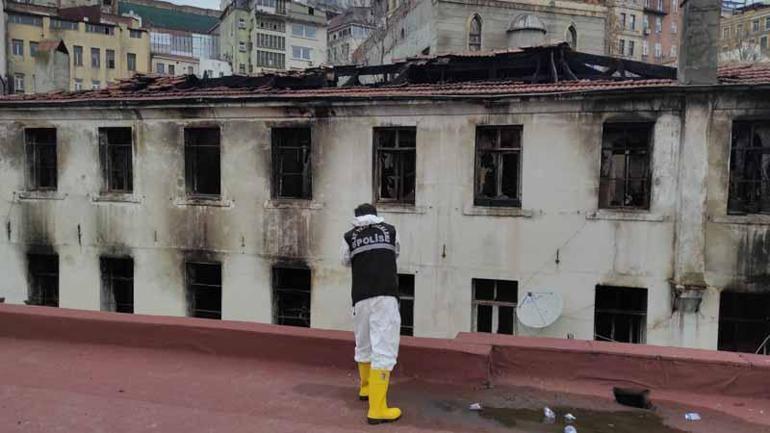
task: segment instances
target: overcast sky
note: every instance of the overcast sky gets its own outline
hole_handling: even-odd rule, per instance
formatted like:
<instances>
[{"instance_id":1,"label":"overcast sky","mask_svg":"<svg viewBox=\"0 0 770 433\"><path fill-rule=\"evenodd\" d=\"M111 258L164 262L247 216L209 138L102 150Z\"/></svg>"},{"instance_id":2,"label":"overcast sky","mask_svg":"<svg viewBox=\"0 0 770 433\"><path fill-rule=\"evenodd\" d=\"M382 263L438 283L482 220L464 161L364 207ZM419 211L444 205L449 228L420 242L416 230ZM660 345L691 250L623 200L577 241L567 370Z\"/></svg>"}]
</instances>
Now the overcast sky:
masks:
<instances>
[{"instance_id":1,"label":"overcast sky","mask_svg":"<svg viewBox=\"0 0 770 433\"><path fill-rule=\"evenodd\" d=\"M219 9L220 1L218 0L166 0L172 3L183 5L188 5L206 8L213 9Z\"/></svg>"}]
</instances>

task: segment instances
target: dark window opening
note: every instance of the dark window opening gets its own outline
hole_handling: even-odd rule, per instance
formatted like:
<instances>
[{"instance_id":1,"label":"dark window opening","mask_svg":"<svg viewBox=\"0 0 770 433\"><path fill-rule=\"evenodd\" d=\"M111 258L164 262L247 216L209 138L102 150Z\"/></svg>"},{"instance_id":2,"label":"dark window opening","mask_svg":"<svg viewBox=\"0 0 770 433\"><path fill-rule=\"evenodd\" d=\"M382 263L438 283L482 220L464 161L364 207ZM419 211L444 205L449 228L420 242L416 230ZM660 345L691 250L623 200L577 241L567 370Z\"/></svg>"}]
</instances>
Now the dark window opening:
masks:
<instances>
[{"instance_id":1,"label":"dark window opening","mask_svg":"<svg viewBox=\"0 0 770 433\"><path fill-rule=\"evenodd\" d=\"M650 193L650 172L652 124L646 123L631 123L629 124L605 124L603 134L600 177L599 208L638 209L649 209Z\"/></svg>"},{"instance_id":2,"label":"dark window opening","mask_svg":"<svg viewBox=\"0 0 770 433\"><path fill-rule=\"evenodd\" d=\"M102 257L100 260L100 264L102 279L102 295L101 306L103 311L107 311L123 313L134 313L133 262L132 258L124 258Z\"/></svg>"},{"instance_id":3,"label":"dark window opening","mask_svg":"<svg viewBox=\"0 0 770 433\"><path fill-rule=\"evenodd\" d=\"M311 128L272 128L273 186L273 198L282 198L312 199L311 137Z\"/></svg>"},{"instance_id":4,"label":"dark window opening","mask_svg":"<svg viewBox=\"0 0 770 433\"><path fill-rule=\"evenodd\" d=\"M770 294L748 293L740 293L723 291L720 296L718 346L718 350L738 352L770 354L770 344L767 340L770 335Z\"/></svg>"},{"instance_id":5,"label":"dark window opening","mask_svg":"<svg viewBox=\"0 0 770 433\"><path fill-rule=\"evenodd\" d=\"M273 270L273 304L274 324L303 327L310 327L311 321L311 269L292 267L281 267L275 266Z\"/></svg>"},{"instance_id":6,"label":"dark window opening","mask_svg":"<svg viewBox=\"0 0 770 433\"><path fill-rule=\"evenodd\" d=\"M27 159L28 183L29 190L56 190L57 186L57 160L56 129L50 128L41 128L37 129L25 129L25 143Z\"/></svg>"},{"instance_id":7,"label":"dark window opening","mask_svg":"<svg viewBox=\"0 0 770 433\"><path fill-rule=\"evenodd\" d=\"M473 279L472 284L473 293L472 304L472 332L478 332L516 335L517 329L516 309L518 301L518 282L509 280Z\"/></svg>"},{"instance_id":8,"label":"dark window opening","mask_svg":"<svg viewBox=\"0 0 770 433\"><path fill-rule=\"evenodd\" d=\"M472 19L470 25L468 42L470 51L480 51L482 42L481 38L482 26L481 20L479 16L475 15Z\"/></svg>"},{"instance_id":9,"label":"dark window opening","mask_svg":"<svg viewBox=\"0 0 770 433\"><path fill-rule=\"evenodd\" d=\"M375 178L376 198L378 202L386 202L414 204L415 200L416 165L416 128L374 128L375 156Z\"/></svg>"},{"instance_id":10,"label":"dark window opening","mask_svg":"<svg viewBox=\"0 0 770 433\"><path fill-rule=\"evenodd\" d=\"M757 122L735 122L733 126L730 165L730 177L728 207L728 212L735 214L747 214L770 213L770 127L765 120Z\"/></svg>"},{"instance_id":11,"label":"dark window opening","mask_svg":"<svg viewBox=\"0 0 770 433\"><path fill-rule=\"evenodd\" d=\"M516 207L520 206L521 150L521 127L517 126L491 127L477 127L476 136L475 187L474 204L482 206L509 206Z\"/></svg>"},{"instance_id":12,"label":"dark window opening","mask_svg":"<svg viewBox=\"0 0 770 433\"><path fill-rule=\"evenodd\" d=\"M414 321L415 281L415 276L412 274L398 274L399 292L399 307L401 319L401 324L400 335L414 336Z\"/></svg>"},{"instance_id":13,"label":"dark window opening","mask_svg":"<svg viewBox=\"0 0 770 433\"><path fill-rule=\"evenodd\" d=\"M132 189L132 129L128 127L121 127L117 128L99 128L99 144L100 158L102 166L103 184L104 190L108 192L119 192L130 193Z\"/></svg>"},{"instance_id":14,"label":"dark window opening","mask_svg":"<svg viewBox=\"0 0 770 433\"><path fill-rule=\"evenodd\" d=\"M595 301L595 340L631 343L646 343L647 289L623 287L605 286L596 286Z\"/></svg>"},{"instance_id":15,"label":"dark window opening","mask_svg":"<svg viewBox=\"0 0 770 433\"><path fill-rule=\"evenodd\" d=\"M220 129L215 127L206 128L185 128L185 169L187 193L193 196L219 196L221 191L220 182Z\"/></svg>"},{"instance_id":16,"label":"dark window opening","mask_svg":"<svg viewBox=\"0 0 770 433\"><path fill-rule=\"evenodd\" d=\"M54 254L31 254L27 255L28 263L29 283L27 304L32 305L46 306L55 307L59 307L59 262L58 255Z\"/></svg>"},{"instance_id":17,"label":"dark window opening","mask_svg":"<svg viewBox=\"0 0 770 433\"><path fill-rule=\"evenodd\" d=\"M222 281L221 264L217 263L186 263L188 294L187 293L189 315L193 317L213 319L221 319Z\"/></svg>"}]
</instances>

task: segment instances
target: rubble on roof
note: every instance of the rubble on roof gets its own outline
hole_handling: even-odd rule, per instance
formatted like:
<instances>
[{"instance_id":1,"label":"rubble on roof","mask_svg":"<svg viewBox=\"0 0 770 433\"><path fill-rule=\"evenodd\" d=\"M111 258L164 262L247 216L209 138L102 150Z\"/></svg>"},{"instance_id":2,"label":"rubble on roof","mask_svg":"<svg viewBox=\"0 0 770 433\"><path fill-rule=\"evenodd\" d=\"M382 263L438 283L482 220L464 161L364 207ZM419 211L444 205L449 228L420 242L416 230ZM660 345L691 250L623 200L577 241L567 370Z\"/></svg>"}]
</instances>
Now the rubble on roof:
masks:
<instances>
[{"instance_id":1,"label":"rubble on roof","mask_svg":"<svg viewBox=\"0 0 770 433\"><path fill-rule=\"evenodd\" d=\"M517 95L583 93L592 92L623 91L631 89L672 88L678 86L675 68L571 51L566 43L536 47L481 53L454 53L431 56L420 56L387 65L322 67L299 71L291 71L253 76L229 76L213 78L198 78L194 75L166 76L138 74L131 78L119 81L104 89L73 92L58 92L45 94L11 95L0 98L0 105L28 102L63 102L102 101L109 103L128 101L168 101L186 99L232 99L367 98L466 97L496 97ZM720 70L720 79L723 84L770 84L770 65L729 66Z\"/></svg>"}]
</instances>

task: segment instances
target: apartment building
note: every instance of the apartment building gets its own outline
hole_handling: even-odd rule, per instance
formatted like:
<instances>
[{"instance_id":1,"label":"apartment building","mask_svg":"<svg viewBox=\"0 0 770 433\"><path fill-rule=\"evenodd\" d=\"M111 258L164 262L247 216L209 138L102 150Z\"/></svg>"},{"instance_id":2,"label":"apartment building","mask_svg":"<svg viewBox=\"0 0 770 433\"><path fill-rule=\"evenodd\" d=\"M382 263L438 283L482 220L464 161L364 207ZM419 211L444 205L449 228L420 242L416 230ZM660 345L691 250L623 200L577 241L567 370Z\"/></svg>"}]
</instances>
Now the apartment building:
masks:
<instances>
[{"instance_id":1,"label":"apartment building","mask_svg":"<svg viewBox=\"0 0 770 433\"><path fill-rule=\"evenodd\" d=\"M641 60L644 46L643 21L645 14L643 10L643 0L621 0L608 2L608 24L607 37L609 45L609 54L617 57L621 57L636 60Z\"/></svg>"},{"instance_id":2,"label":"apartment building","mask_svg":"<svg viewBox=\"0 0 770 433\"><path fill-rule=\"evenodd\" d=\"M644 0L643 32L644 36L642 50L642 61L649 63L658 64L675 65L678 58L678 49L680 41L680 31L681 21L680 0Z\"/></svg>"},{"instance_id":3,"label":"apartment building","mask_svg":"<svg viewBox=\"0 0 770 433\"><path fill-rule=\"evenodd\" d=\"M12 88L15 93L36 93L35 83L52 81L44 77L36 76L36 64L43 55L42 46L59 48L62 41L70 66L67 90L78 90L103 88L109 83L118 79L127 78L137 72L146 73L150 71L150 43L148 33L136 19L103 13L98 6L63 9L12 2L6 4L8 47L8 74L12 82Z\"/></svg>"},{"instance_id":4,"label":"apartment building","mask_svg":"<svg viewBox=\"0 0 770 433\"><path fill-rule=\"evenodd\" d=\"M368 7L351 7L330 20L328 26L328 63L334 65L343 65L352 64L352 54L360 44L364 42L375 29L373 13L372 9Z\"/></svg>"},{"instance_id":5,"label":"apartment building","mask_svg":"<svg viewBox=\"0 0 770 433\"><path fill-rule=\"evenodd\" d=\"M768 59L768 39L770 35L770 4L756 3L746 6L736 8L722 18L720 36L720 60L727 62L743 62Z\"/></svg>"},{"instance_id":6,"label":"apartment building","mask_svg":"<svg viewBox=\"0 0 770 433\"><path fill-rule=\"evenodd\" d=\"M326 19L325 12L298 2L279 0L258 0L252 3L246 1L234 0L223 10L219 29L222 57L232 65L235 74L252 74L265 71L286 70L296 70L319 66L326 62Z\"/></svg>"},{"instance_id":7,"label":"apartment building","mask_svg":"<svg viewBox=\"0 0 770 433\"><path fill-rule=\"evenodd\" d=\"M5 0L0 0L0 17L3 17L0 20L0 94L4 94L10 91L7 73L7 64L6 53L8 45L6 41L6 31L5 6Z\"/></svg>"}]
</instances>

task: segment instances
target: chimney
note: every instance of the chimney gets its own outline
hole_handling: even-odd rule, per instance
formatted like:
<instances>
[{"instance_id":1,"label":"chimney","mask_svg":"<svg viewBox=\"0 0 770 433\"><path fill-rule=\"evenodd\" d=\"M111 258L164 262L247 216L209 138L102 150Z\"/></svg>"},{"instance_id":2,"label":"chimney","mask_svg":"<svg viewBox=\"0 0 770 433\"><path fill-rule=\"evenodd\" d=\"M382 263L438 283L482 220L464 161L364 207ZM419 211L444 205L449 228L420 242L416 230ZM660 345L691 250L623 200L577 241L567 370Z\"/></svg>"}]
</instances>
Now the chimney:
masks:
<instances>
[{"instance_id":1,"label":"chimney","mask_svg":"<svg viewBox=\"0 0 770 433\"><path fill-rule=\"evenodd\" d=\"M680 34L680 46L678 62L678 79L680 83L688 85L712 85L717 84L718 50L720 23L721 0L682 0L682 30Z\"/></svg>"}]
</instances>

